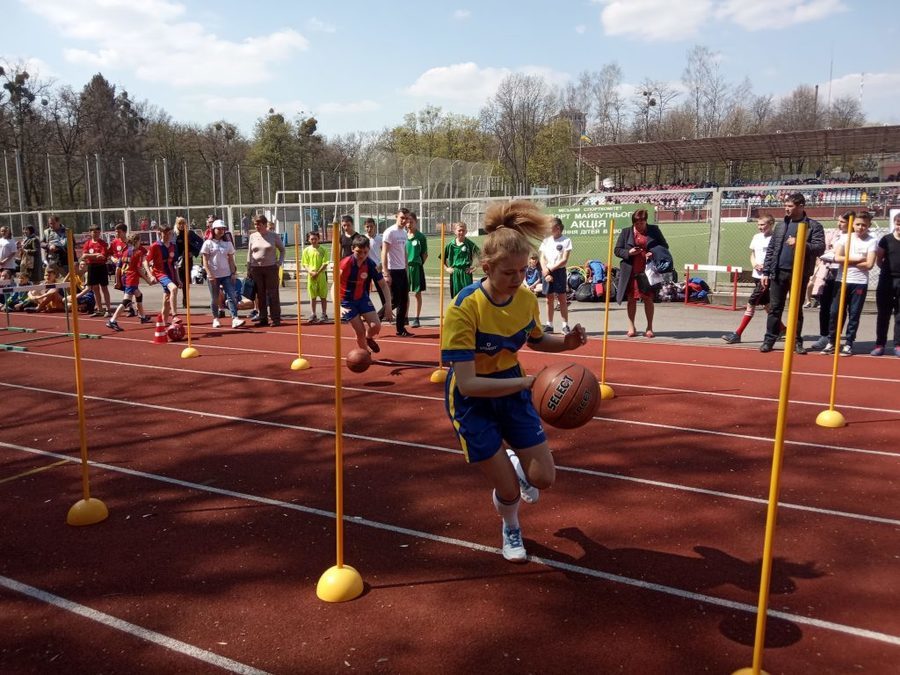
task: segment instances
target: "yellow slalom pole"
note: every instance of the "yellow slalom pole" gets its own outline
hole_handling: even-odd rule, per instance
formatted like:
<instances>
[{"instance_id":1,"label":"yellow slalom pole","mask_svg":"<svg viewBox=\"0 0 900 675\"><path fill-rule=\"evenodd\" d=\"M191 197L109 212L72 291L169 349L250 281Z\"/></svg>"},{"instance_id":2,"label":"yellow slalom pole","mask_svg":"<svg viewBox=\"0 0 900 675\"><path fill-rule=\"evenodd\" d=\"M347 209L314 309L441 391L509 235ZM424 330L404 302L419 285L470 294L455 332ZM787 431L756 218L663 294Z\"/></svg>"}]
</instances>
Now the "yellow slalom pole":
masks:
<instances>
[{"instance_id":1,"label":"yellow slalom pole","mask_svg":"<svg viewBox=\"0 0 900 675\"><path fill-rule=\"evenodd\" d=\"M76 298L77 291L74 256L74 240L72 231L67 229L67 263L69 271L69 292L73 310L72 315L73 342L80 449L83 498L70 507L67 516L67 524L75 526L89 525L101 522L108 517L108 509L101 500L91 497L89 479L83 378L81 364L79 321Z\"/></svg>"},{"instance_id":2,"label":"yellow slalom pole","mask_svg":"<svg viewBox=\"0 0 900 675\"><path fill-rule=\"evenodd\" d=\"M181 353L181 358L186 359L195 358L199 356L198 350L192 346L191 316L190 311L190 296L191 276L188 268L188 264L190 260L189 250L189 239L190 229L189 224L185 218L183 225L184 253L185 277L183 281L185 285L186 323L186 329L188 346Z\"/></svg>"},{"instance_id":3,"label":"yellow slalom pole","mask_svg":"<svg viewBox=\"0 0 900 675\"><path fill-rule=\"evenodd\" d=\"M438 356L438 369L432 372L429 380L433 383L442 383L446 381L447 376L447 372L443 365L441 354L441 349L444 318L444 275L446 262L445 257L445 237L446 223L441 223L440 250L441 252L440 257L441 261L440 270L439 301L439 333Z\"/></svg>"},{"instance_id":4,"label":"yellow slalom pole","mask_svg":"<svg viewBox=\"0 0 900 675\"><path fill-rule=\"evenodd\" d=\"M836 320L836 334L834 346L832 376L830 386L829 408L818 415L816 419L817 425L829 428L841 428L847 425L844 415L835 409L838 368L846 295L847 285L846 280L848 271L852 237L854 217L850 215L848 222L847 241L842 269L841 284L838 312Z\"/></svg>"},{"instance_id":5,"label":"yellow slalom pole","mask_svg":"<svg viewBox=\"0 0 900 675\"><path fill-rule=\"evenodd\" d=\"M768 599L770 589L773 541L775 531L786 422L792 371L792 364L797 335L797 320L804 291L805 281L803 275L808 225L804 220L798 224L791 282L789 310L780 388L767 515L760 583L758 608L752 668L741 668L734 675L759 675L762 671L762 655L765 639Z\"/></svg>"},{"instance_id":6,"label":"yellow slalom pole","mask_svg":"<svg viewBox=\"0 0 900 675\"><path fill-rule=\"evenodd\" d=\"M297 358L292 361L291 369L295 371L308 369L310 365L307 359L302 356L302 313L300 283L300 268L299 223L294 222L294 236L295 242L294 247L295 251L296 275L295 279L296 285L297 325ZM336 315L339 308L335 309Z\"/></svg>"},{"instance_id":7,"label":"yellow slalom pole","mask_svg":"<svg viewBox=\"0 0 900 675\"><path fill-rule=\"evenodd\" d=\"M608 250L605 289L604 320L604 328L602 340L601 375L599 387L601 400L609 400L615 398L615 393L612 387L606 383L607 348L609 328L609 314L611 290L613 251L613 245L615 232L614 219L610 219L610 226Z\"/></svg>"},{"instance_id":8,"label":"yellow slalom pole","mask_svg":"<svg viewBox=\"0 0 900 675\"><path fill-rule=\"evenodd\" d=\"M334 324L334 366L335 388L335 471L336 501L336 565L326 570L320 578L317 585L317 595L319 599L328 602L340 602L353 600L363 592L363 581L358 571L352 567L344 564L343 529L343 496L342 397L342 362L340 304L340 241L339 224L335 224L332 229L333 295L335 319Z\"/></svg>"}]
</instances>

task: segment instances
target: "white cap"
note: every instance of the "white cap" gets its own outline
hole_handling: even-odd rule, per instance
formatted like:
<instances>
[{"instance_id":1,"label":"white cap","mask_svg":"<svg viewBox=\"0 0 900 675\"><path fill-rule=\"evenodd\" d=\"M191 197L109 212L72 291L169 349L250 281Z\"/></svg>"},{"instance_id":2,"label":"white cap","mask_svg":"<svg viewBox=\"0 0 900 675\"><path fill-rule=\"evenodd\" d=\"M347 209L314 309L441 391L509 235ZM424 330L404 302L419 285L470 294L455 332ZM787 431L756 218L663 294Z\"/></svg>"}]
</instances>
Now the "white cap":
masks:
<instances>
[{"instance_id":1,"label":"white cap","mask_svg":"<svg viewBox=\"0 0 900 675\"><path fill-rule=\"evenodd\" d=\"M212 222L211 228L214 229L218 228L227 229L226 225L225 224L221 219L218 219Z\"/></svg>"}]
</instances>

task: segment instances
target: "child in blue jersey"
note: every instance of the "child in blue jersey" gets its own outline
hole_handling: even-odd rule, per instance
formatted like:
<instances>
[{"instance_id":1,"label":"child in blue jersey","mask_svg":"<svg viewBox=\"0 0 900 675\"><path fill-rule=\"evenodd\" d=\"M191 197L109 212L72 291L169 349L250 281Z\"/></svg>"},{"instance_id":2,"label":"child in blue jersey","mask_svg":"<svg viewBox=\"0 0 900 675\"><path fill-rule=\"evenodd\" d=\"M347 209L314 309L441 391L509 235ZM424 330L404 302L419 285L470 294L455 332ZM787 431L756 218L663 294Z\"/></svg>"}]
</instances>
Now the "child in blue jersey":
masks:
<instances>
[{"instance_id":1,"label":"child in blue jersey","mask_svg":"<svg viewBox=\"0 0 900 675\"><path fill-rule=\"evenodd\" d=\"M355 331L359 348L379 352L380 348L374 338L379 334L381 323L370 299L370 290L372 281L378 284L386 299L384 307L384 317L389 323L393 318L390 302L390 289L374 261L369 258L370 243L366 236L354 233L350 242L351 255L344 258L339 262L340 276L340 309L341 317L348 322Z\"/></svg>"},{"instance_id":2,"label":"child in blue jersey","mask_svg":"<svg viewBox=\"0 0 900 675\"><path fill-rule=\"evenodd\" d=\"M502 554L508 561L521 562L527 560L518 518L520 498L531 504L538 499L539 489L548 489L555 479L555 467L540 419L532 403L530 391L536 376L524 374L515 354L526 343L535 351L558 352L577 349L586 343L585 330L578 324L565 336L545 334L541 326L537 298L522 286L532 245L530 239L541 240L550 232L550 222L532 202L523 200L491 205L485 216L486 237L482 247L481 264L486 277L461 290L445 314L441 358L451 366L445 392L447 412L455 428L467 462L477 464L493 488L493 503L502 520ZM500 451L505 441L512 449Z\"/></svg>"}]
</instances>

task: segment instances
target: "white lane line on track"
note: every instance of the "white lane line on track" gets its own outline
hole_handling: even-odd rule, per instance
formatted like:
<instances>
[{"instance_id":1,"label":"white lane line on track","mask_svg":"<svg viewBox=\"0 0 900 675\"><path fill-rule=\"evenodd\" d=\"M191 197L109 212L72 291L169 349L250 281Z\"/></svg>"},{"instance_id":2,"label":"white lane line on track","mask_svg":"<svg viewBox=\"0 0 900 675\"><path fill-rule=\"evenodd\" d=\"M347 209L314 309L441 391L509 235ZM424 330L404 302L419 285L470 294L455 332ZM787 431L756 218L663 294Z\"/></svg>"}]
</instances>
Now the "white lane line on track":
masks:
<instances>
[{"instance_id":1,"label":"white lane line on track","mask_svg":"<svg viewBox=\"0 0 900 675\"><path fill-rule=\"evenodd\" d=\"M641 358L608 357L608 361L616 361L627 363L651 364L662 366L677 366L706 369L713 369L743 372L753 375L766 374L781 374L781 369L767 369L700 363L691 363ZM881 384L900 384L900 379L840 374L841 380L856 380L864 382L875 382ZM195 339L199 348L243 352L258 354L260 349L209 344ZM819 373L794 370L792 376L803 376L832 379L831 373ZM422 346L435 346L427 343L397 339L384 340L386 344L394 344ZM567 351L566 356L578 360L588 360L599 361L601 356L589 355ZM103 337L112 340L134 342L149 344L149 340L125 337L117 334ZM424 368L421 363L410 363L381 359L382 363ZM281 354L287 356L296 357L297 351L288 351L266 350L266 354ZM333 340L333 336L303 333L304 337ZM528 358L540 358L539 353L523 350L518 353ZM271 335L288 335L296 340L296 334L271 331L264 331ZM303 354L307 358L312 357L333 360L333 355L315 355ZM65 335L54 331L37 330L38 333L49 332L55 335ZM355 342L355 338L342 336L342 340ZM678 345L680 346L701 348L705 345ZM254 330L254 334L262 331ZM241 332L237 330L228 332Z\"/></svg>"},{"instance_id":2,"label":"white lane line on track","mask_svg":"<svg viewBox=\"0 0 900 675\"><path fill-rule=\"evenodd\" d=\"M130 367L227 378L269 382L334 390L334 385L230 373L215 372L174 367L111 361L107 359L94 359L82 358L83 361L118 365ZM704 434L717 435L755 441L774 442L774 438L703 429L604 417L598 416L593 419L621 424L631 424ZM900 452L883 451L801 441L785 440L785 444L813 448L900 458ZM413 394L342 385L343 390L363 393L423 400L444 401L443 397ZM73 356L27 352L14 352L19 356L32 356L72 360ZM669 388L627 384L627 382L617 386L670 390ZM864 412L876 410L887 413L900 415L900 410L861 408ZM774 402L778 399L739 396L750 400ZM823 403L800 401L790 401L795 404L825 406ZM709 396L709 392L689 390L680 391ZM839 406L843 409L851 409L855 406Z\"/></svg>"},{"instance_id":3,"label":"white lane line on track","mask_svg":"<svg viewBox=\"0 0 900 675\"><path fill-rule=\"evenodd\" d=\"M234 422L246 423L331 436L336 433L332 430L228 415L145 403L132 402L93 396L85 396L86 399L121 405L188 414ZM586 474L691 493L725 498L764 505L768 503L766 499L658 481L571 467L557 466L557 471ZM900 526L900 520L865 514L846 512L786 502L779 502L780 508L794 510L894 526ZM421 449L428 449L456 455L463 454L460 450L442 446L348 433L343 433L342 437L356 440ZM0 386L36 392L74 397L74 393L62 392L20 385L16 385L0 382ZM0 442L0 446L9 444Z\"/></svg>"},{"instance_id":4,"label":"white lane line on track","mask_svg":"<svg viewBox=\"0 0 900 675\"><path fill-rule=\"evenodd\" d=\"M573 564L536 556L527 556L530 561L551 568L583 575L611 582L732 610L753 614L757 612L757 606L623 576ZM93 466L111 471L200 491L268 505L312 515L335 518L336 513L301 505L186 481L98 462L89 462ZM363 517L344 515L345 522L485 553L502 555L501 550L495 547L370 520ZM768 609L767 616L854 636L900 646L900 637L888 634L776 610ZM0 446L44 456L70 460L74 463L81 461L58 453L1 442Z\"/></svg>"},{"instance_id":5,"label":"white lane line on track","mask_svg":"<svg viewBox=\"0 0 900 675\"><path fill-rule=\"evenodd\" d=\"M153 643L166 649L210 664L230 672L245 675L268 675L266 671L260 670L157 632L107 614L40 589L0 575L0 585L12 591L45 603L145 641Z\"/></svg>"}]
</instances>

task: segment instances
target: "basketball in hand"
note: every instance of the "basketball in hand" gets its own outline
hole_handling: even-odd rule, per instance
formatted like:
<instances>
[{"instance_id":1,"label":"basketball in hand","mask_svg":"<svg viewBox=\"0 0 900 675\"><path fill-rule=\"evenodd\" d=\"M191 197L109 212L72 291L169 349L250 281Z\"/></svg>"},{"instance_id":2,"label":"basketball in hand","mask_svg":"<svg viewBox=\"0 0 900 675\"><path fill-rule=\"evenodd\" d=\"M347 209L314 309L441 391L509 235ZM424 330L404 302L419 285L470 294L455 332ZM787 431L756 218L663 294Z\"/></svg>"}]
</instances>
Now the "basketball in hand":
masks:
<instances>
[{"instance_id":1,"label":"basketball in hand","mask_svg":"<svg viewBox=\"0 0 900 675\"><path fill-rule=\"evenodd\" d=\"M580 365L572 363L558 363L549 366L539 373L532 388L533 403L542 420L552 426L565 429L577 428L583 425L593 417L600 403L599 383L592 372Z\"/></svg>"}]
</instances>

